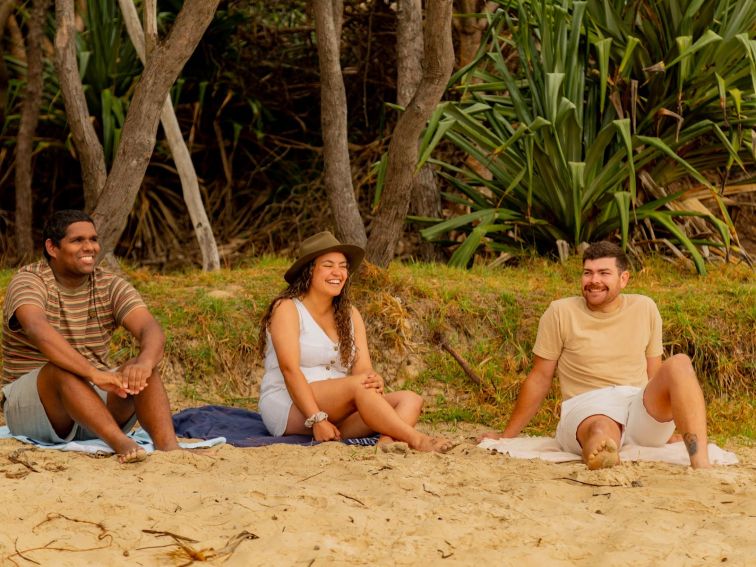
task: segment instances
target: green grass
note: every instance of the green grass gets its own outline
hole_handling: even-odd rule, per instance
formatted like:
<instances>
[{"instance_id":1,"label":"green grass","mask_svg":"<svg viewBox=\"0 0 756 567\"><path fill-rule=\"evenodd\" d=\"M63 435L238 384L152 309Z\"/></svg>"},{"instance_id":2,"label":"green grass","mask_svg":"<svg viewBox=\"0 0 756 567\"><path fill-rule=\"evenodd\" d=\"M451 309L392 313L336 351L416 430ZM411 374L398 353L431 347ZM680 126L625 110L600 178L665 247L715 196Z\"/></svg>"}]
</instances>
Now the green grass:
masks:
<instances>
[{"instance_id":1,"label":"green grass","mask_svg":"<svg viewBox=\"0 0 756 567\"><path fill-rule=\"evenodd\" d=\"M564 265L533 258L518 266L494 269L476 267L469 271L429 264L394 264L388 271L364 270L354 285L354 298L366 321L373 360L391 388L413 389L426 398L425 420L434 423L478 422L502 428L516 398L520 382L528 370L539 317L552 300L577 293L581 265L576 258ZM167 332L165 374L175 408L210 402L255 408L262 368L255 352L259 318L272 297L284 286L282 275L289 262L267 256L258 261L245 261L244 267L209 273L195 271L159 275L140 267L125 270ZM706 277L695 276L663 260L650 258L643 269L633 275L626 292L647 294L656 300L664 320L664 338L667 354L682 352L690 354L702 382L709 407L710 428L714 439L756 439L756 381L754 331L756 320L754 273L745 266L723 265L712 268ZM555 383L542 409L525 431L532 434L553 433L558 419L559 391ZM433 341L434 333L440 333L484 381L483 389L472 383L455 361ZM135 349L128 337L119 332L112 348L116 359L126 358ZM0 301L13 271L0 269Z\"/></svg>"}]
</instances>

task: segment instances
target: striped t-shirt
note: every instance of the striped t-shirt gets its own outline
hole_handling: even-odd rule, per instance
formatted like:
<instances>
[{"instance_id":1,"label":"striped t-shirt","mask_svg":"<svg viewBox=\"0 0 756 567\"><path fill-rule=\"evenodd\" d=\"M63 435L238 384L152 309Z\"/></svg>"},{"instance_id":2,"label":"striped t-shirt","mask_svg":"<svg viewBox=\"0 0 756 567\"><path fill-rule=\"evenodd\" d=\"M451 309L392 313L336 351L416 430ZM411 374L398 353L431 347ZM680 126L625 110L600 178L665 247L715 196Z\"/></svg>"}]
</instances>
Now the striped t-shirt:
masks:
<instances>
[{"instance_id":1,"label":"striped t-shirt","mask_svg":"<svg viewBox=\"0 0 756 567\"><path fill-rule=\"evenodd\" d=\"M108 361L109 343L113 332L133 309L146 306L139 293L121 277L97 268L83 285L75 289L68 289L59 285L48 263L44 261L22 267L12 279L6 293L4 307L2 348L3 352L3 382L9 382L45 364L48 360L29 340L16 318L15 313L20 306L28 304L37 306L45 310L48 322L64 337L69 344L97 368L103 370L111 368Z\"/></svg>"}]
</instances>

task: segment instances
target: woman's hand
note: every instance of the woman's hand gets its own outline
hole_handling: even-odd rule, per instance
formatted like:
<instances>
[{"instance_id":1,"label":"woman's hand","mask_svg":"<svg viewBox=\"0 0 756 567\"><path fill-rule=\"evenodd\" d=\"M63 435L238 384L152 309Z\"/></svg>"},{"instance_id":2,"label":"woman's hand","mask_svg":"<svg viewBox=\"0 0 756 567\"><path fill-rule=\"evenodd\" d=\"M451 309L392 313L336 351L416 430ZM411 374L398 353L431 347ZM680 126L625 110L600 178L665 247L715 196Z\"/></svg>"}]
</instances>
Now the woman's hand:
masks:
<instances>
[{"instance_id":1,"label":"woman's hand","mask_svg":"<svg viewBox=\"0 0 756 567\"><path fill-rule=\"evenodd\" d=\"M363 387L375 389L379 394L383 394L384 390L384 380L378 373L371 371L365 377L362 382Z\"/></svg>"},{"instance_id":2,"label":"woman's hand","mask_svg":"<svg viewBox=\"0 0 756 567\"><path fill-rule=\"evenodd\" d=\"M314 424L312 430L313 436L315 440L320 442L327 441L337 441L341 440L341 435L338 428L328 420L324 420Z\"/></svg>"}]
</instances>

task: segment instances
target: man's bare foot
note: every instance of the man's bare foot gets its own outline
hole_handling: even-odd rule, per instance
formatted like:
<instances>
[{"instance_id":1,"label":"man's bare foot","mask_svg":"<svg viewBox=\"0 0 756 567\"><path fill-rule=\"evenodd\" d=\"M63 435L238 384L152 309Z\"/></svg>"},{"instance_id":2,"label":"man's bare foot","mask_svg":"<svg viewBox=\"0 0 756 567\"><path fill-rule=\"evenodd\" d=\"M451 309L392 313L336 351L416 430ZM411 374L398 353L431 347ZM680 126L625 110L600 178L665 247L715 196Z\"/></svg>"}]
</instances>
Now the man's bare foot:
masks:
<instances>
[{"instance_id":1,"label":"man's bare foot","mask_svg":"<svg viewBox=\"0 0 756 567\"><path fill-rule=\"evenodd\" d=\"M586 464L590 470L609 468L619 464L619 456L616 443L611 439L606 439L600 443L594 451L587 457Z\"/></svg>"},{"instance_id":2,"label":"man's bare foot","mask_svg":"<svg viewBox=\"0 0 756 567\"><path fill-rule=\"evenodd\" d=\"M129 450L124 453L118 453L117 456L119 463L124 464L129 464L134 463L141 462L147 459L148 455L143 448L137 446Z\"/></svg>"},{"instance_id":3,"label":"man's bare foot","mask_svg":"<svg viewBox=\"0 0 756 567\"><path fill-rule=\"evenodd\" d=\"M435 451L436 452L445 453L452 449L455 445L452 441L439 437L432 437L421 433L418 441L414 443L410 443L410 447L418 451L427 452Z\"/></svg>"},{"instance_id":4,"label":"man's bare foot","mask_svg":"<svg viewBox=\"0 0 756 567\"><path fill-rule=\"evenodd\" d=\"M147 458L147 454L144 449L137 444L134 440L124 435L120 441L110 444L118 459L119 463L123 464L134 463L143 461Z\"/></svg>"}]
</instances>

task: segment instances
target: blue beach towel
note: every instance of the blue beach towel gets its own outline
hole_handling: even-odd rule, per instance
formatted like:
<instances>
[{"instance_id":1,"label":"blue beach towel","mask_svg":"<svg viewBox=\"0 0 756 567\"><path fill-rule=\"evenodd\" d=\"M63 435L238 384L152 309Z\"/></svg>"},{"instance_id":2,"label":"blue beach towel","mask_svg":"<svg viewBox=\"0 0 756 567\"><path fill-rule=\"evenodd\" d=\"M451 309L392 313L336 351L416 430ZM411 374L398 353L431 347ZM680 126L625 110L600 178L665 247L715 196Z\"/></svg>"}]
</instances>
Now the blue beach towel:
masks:
<instances>
[{"instance_id":1,"label":"blue beach towel","mask_svg":"<svg viewBox=\"0 0 756 567\"><path fill-rule=\"evenodd\" d=\"M0 439L8 438L12 438L28 444L34 445L42 449L46 449L83 452L92 454L96 454L100 453L107 454L115 452L105 442L99 439L80 441L73 441L65 443L49 443L37 441L25 436L15 436L11 434L7 426L0 426ZM148 453L155 451L151 438L141 427L128 434L132 439ZM183 442L178 444L183 448L191 449L215 446L224 443L226 440L219 436L213 437L200 442Z\"/></svg>"},{"instance_id":2,"label":"blue beach towel","mask_svg":"<svg viewBox=\"0 0 756 567\"><path fill-rule=\"evenodd\" d=\"M174 426L179 437L199 439L206 439L214 437L224 437L227 443L239 447L260 447L278 443L302 445L314 445L318 443L311 436L303 435L292 435L277 437L271 436L264 425L260 414L245 409L220 406L209 405L200 407L186 409L173 416ZM345 444L370 446L376 444L378 436L364 438L343 440Z\"/></svg>"}]
</instances>

